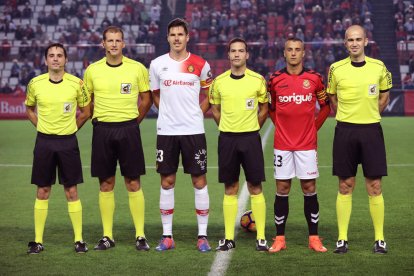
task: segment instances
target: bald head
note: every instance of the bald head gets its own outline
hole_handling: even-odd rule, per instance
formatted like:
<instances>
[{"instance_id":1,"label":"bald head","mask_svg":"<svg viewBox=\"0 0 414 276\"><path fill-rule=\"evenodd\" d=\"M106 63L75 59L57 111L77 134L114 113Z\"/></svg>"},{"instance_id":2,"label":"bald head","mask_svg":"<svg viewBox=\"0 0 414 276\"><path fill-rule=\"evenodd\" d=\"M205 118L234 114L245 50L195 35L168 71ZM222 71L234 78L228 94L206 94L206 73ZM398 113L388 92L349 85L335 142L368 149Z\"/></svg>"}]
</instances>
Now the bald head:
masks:
<instances>
[{"instance_id":1,"label":"bald head","mask_svg":"<svg viewBox=\"0 0 414 276\"><path fill-rule=\"evenodd\" d=\"M345 33L345 41L351 33L357 33L362 34L364 39L367 37L366 32L366 31L362 26L358 25L353 25L349 27L348 27Z\"/></svg>"}]
</instances>

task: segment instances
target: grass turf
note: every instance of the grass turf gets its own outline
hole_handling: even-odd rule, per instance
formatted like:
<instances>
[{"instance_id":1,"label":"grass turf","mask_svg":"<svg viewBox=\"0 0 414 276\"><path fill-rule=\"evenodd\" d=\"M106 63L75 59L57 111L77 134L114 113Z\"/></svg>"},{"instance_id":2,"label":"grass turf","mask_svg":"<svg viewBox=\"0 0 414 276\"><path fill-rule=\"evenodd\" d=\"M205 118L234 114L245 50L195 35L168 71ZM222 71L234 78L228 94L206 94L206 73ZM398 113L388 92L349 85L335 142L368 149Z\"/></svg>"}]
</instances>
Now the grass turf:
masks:
<instances>
[{"instance_id":1,"label":"grass turf","mask_svg":"<svg viewBox=\"0 0 414 276\"><path fill-rule=\"evenodd\" d=\"M30 184L32 153L36 133L29 121L0 121L0 186L0 234L1 239L0 262L0 275L41 274L65 275L86 274L140 274L165 275L169 274L190 275L204 275L208 273L215 256L214 252L202 254L195 250L197 230L194 208L194 194L190 179L180 171L177 176L174 222L174 237L177 248L171 252L156 252L154 249L162 233L158 204L159 196L159 177L155 171L155 119L146 119L141 126L141 130L148 172L142 179L146 203L146 220L145 231L152 249L148 252L137 252L134 246L135 232L129 210L126 190L118 173L116 189L116 205L114 226L115 248L105 252L98 252L91 250L102 234L98 203L98 181L90 177L89 167L90 161L91 127L89 122L78 134L84 168L84 184L78 186L83 208L84 238L89 244L90 252L84 255L74 254L72 230L62 187L55 185L52 190L44 238L45 251L36 256L26 256L26 244L34 238L33 221L33 208L35 196L35 186ZM414 122L412 118L389 117L382 120L387 149L389 175L383 182L385 205L385 235L389 248L389 254L382 256L372 254L373 231L363 179L359 173L353 199L353 210L349 231L350 252L342 257L332 253L337 237L335 205L337 189L337 179L331 175L331 154L334 120L330 118L319 132L319 154L320 176L317 182L320 211L320 233L329 252L323 254L311 252L307 247L307 229L303 211L303 198L297 179L293 183L290 198L290 211L286 231L288 249L275 255L261 254L254 251L255 234L240 232L236 241L237 245L227 271L227 275L276 274L339 274L412 275L414 256L410 249L413 242L414 222L412 218L414 187L412 183L414 176ZM208 232L211 245L215 247L218 239L223 238L224 230L222 212L223 186L217 183L217 130L213 120L205 120L208 145L208 178L211 207ZM263 185L267 204L266 235L270 244L275 231L272 218L274 194L272 134L265 142L266 181Z\"/></svg>"}]
</instances>

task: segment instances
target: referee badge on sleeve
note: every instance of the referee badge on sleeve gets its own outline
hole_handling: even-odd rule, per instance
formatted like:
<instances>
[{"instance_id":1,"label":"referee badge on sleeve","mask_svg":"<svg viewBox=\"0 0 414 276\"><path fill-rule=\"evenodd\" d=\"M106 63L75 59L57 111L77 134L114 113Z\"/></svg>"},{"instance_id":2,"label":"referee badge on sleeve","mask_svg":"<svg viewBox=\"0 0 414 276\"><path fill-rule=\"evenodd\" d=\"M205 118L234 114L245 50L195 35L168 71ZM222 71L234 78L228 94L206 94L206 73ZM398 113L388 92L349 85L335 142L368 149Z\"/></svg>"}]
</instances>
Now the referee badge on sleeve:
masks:
<instances>
[{"instance_id":1,"label":"referee badge on sleeve","mask_svg":"<svg viewBox=\"0 0 414 276\"><path fill-rule=\"evenodd\" d=\"M131 83L121 83L121 89L120 93L123 94L131 94L131 85L132 87Z\"/></svg>"},{"instance_id":2,"label":"referee badge on sleeve","mask_svg":"<svg viewBox=\"0 0 414 276\"><path fill-rule=\"evenodd\" d=\"M63 113L70 113L72 110L72 103L64 103L63 108Z\"/></svg>"},{"instance_id":3,"label":"referee badge on sleeve","mask_svg":"<svg viewBox=\"0 0 414 276\"><path fill-rule=\"evenodd\" d=\"M254 108L254 104L255 102L253 98L250 98L246 99L246 110L253 110Z\"/></svg>"}]
</instances>

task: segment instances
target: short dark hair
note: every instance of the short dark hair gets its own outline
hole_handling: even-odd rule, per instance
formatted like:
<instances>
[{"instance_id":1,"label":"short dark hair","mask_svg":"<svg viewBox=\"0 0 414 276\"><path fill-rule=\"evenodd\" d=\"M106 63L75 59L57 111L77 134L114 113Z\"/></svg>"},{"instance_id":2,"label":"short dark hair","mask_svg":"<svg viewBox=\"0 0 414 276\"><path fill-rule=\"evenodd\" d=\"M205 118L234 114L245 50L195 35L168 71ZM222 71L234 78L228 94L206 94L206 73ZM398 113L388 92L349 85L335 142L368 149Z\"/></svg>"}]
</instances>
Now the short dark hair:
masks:
<instances>
[{"instance_id":1,"label":"short dark hair","mask_svg":"<svg viewBox=\"0 0 414 276\"><path fill-rule=\"evenodd\" d=\"M231 39L227 46L227 51L230 52L230 48L232 44L239 42L244 44L245 46L246 52L249 52L247 43L243 38L237 37L232 39Z\"/></svg>"},{"instance_id":2,"label":"short dark hair","mask_svg":"<svg viewBox=\"0 0 414 276\"><path fill-rule=\"evenodd\" d=\"M121 33L122 39L124 39L124 35L123 31L120 27L114 26L108 26L103 32L103 37L102 37L105 42L106 36L106 35L108 32L115 33Z\"/></svg>"},{"instance_id":3,"label":"short dark hair","mask_svg":"<svg viewBox=\"0 0 414 276\"><path fill-rule=\"evenodd\" d=\"M171 33L170 32L170 29L174 27L183 27L186 34L187 36L189 32L188 29L188 24L184 19L180 18L176 18L169 22L167 30L167 34Z\"/></svg>"},{"instance_id":4,"label":"short dark hair","mask_svg":"<svg viewBox=\"0 0 414 276\"><path fill-rule=\"evenodd\" d=\"M67 57L67 53L65 48L64 48L63 44L59 43L53 43L49 45L48 45L46 49L45 50L44 55L46 59L48 54L49 49L55 47L63 49L64 55L66 59Z\"/></svg>"},{"instance_id":5,"label":"short dark hair","mask_svg":"<svg viewBox=\"0 0 414 276\"><path fill-rule=\"evenodd\" d=\"M285 45L286 47L286 43L290 41L293 42L300 42L302 44L302 48L304 48L304 41L302 39L295 37L291 37L287 39L286 38Z\"/></svg>"}]
</instances>

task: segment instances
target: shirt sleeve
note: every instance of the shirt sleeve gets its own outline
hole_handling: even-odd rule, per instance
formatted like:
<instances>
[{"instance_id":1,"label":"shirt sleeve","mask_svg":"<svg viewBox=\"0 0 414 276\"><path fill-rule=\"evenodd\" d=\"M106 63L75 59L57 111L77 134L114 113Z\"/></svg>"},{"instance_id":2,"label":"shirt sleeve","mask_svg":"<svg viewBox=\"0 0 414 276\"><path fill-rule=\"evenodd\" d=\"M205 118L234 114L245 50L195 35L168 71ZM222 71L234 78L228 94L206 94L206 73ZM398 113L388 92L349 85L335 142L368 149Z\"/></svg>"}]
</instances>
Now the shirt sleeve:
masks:
<instances>
[{"instance_id":1,"label":"shirt sleeve","mask_svg":"<svg viewBox=\"0 0 414 276\"><path fill-rule=\"evenodd\" d=\"M146 92L150 90L149 80L149 76L147 68L141 64L139 65L138 76L138 87L139 93L141 93Z\"/></svg>"},{"instance_id":2,"label":"shirt sleeve","mask_svg":"<svg viewBox=\"0 0 414 276\"><path fill-rule=\"evenodd\" d=\"M276 107L276 92L273 88L273 82L274 78L272 76L268 81L267 86L267 90L268 102L269 108L271 111L275 111Z\"/></svg>"},{"instance_id":3,"label":"shirt sleeve","mask_svg":"<svg viewBox=\"0 0 414 276\"><path fill-rule=\"evenodd\" d=\"M326 91L329 94L335 94L337 93L336 88L337 85L334 73L334 69L335 69L333 65L331 65L328 76L328 83Z\"/></svg>"},{"instance_id":4,"label":"shirt sleeve","mask_svg":"<svg viewBox=\"0 0 414 276\"><path fill-rule=\"evenodd\" d=\"M319 105L322 106L329 104L329 98L326 92L325 87L322 76L318 74L318 83L316 91L316 95L317 99Z\"/></svg>"},{"instance_id":5,"label":"shirt sleeve","mask_svg":"<svg viewBox=\"0 0 414 276\"><path fill-rule=\"evenodd\" d=\"M221 100L219 91L218 90L218 85L216 80L214 80L210 86L209 89L209 102L212 104L217 104L215 105L221 104Z\"/></svg>"},{"instance_id":6,"label":"shirt sleeve","mask_svg":"<svg viewBox=\"0 0 414 276\"><path fill-rule=\"evenodd\" d=\"M210 66L207 61L206 61L202 69L200 77L200 84L201 88L206 88L210 86L212 82L212 74Z\"/></svg>"},{"instance_id":7,"label":"shirt sleeve","mask_svg":"<svg viewBox=\"0 0 414 276\"><path fill-rule=\"evenodd\" d=\"M258 96L258 102L261 103L268 103L268 99L267 92L266 82L264 78L262 78L261 81L260 86L259 88L257 98Z\"/></svg>"},{"instance_id":8,"label":"shirt sleeve","mask_svg":"<svg viewBox=\"0 0 414 276\"><path fill-rule=\"evenodd\" d=\"M27 91L26 98L25 102L24 102L26 106L34 106L36 105L35 90L33 84L33 80L31 80L28 85L27 87Z\"/></svg>"},{"instance_id":9,"label":"shirt sleeve","mask_svg":"<svg viewBox=\"0 0 414 276\"><path fill-rule=\"evenodd\" d=\"M380 82L380 91L387 91L391 89L392 87L392 75L387 69L385 65L383 66L383 70Z\"/></svg>"},{"instance_id":10,"label":"shirt sleeve","mask_svg":"<svg viewBox=\"0 0 414 276\"><path fill-rule=\"evenodd\" d=\"M79 87L77 90L77 103L79 107L83 107L87 106L90 102L90 96L87 88L85 84L82 80L79 80Z\"/></svg>"},{"instance_id":11,"label":"shirt sleeve","mask_svg":"<svg viewBox=\"0 0 414 276\"><path fill-rule=\"evenodd\" d=\"M87 91L91 94L93 94L94 93L93 82L90 71L90 67L89 67L85 70L84 77L84 84L86 87Z\"/></svg>"},{"instance_id":12,"label":"shirt sleeve","mask_svg":"<svg viewBox=\"0 0 414 276\"><path fill-rule=\"evenodd\" d=\"M155 62L151 62L150 66L149 79L150 84L150 88L152 91L161 89L160 88L160 82L159 77L157 73L156 67L154 63Z\"/></svg>"}]
</instances>

